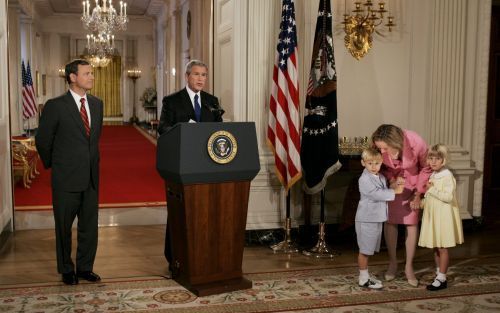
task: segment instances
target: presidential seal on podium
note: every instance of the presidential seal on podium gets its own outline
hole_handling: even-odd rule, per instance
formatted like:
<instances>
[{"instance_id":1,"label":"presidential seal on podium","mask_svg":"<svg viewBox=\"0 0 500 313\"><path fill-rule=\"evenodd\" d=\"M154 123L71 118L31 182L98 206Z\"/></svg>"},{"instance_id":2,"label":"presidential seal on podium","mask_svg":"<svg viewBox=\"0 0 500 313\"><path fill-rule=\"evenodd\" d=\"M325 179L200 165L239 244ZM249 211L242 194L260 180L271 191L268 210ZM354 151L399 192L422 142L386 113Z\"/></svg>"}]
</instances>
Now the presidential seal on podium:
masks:
<instances>
[{"instance_id":1,"label":"presidential seal on podium","mask_svg":"<svg viewBox=\"0 0 500 313\"><path fill-rule=\"evenodd\" d=\"M237 142L233 135L226 131L221 130L213 133L209 138L207 146L209 155L214 162L221 164L225 164L231 162L237 154Z\"/></svg>"}]
</instances>

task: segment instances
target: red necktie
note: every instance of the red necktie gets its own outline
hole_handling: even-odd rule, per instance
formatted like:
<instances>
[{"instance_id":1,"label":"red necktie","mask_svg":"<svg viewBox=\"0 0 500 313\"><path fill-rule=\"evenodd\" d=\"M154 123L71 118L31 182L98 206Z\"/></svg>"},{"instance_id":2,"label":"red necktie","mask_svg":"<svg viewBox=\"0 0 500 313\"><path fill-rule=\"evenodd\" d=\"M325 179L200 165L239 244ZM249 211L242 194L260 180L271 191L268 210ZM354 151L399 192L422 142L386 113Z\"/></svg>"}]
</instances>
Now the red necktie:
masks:
<instances>
[{"instance_id":1,"label":"red necktie","mask_svg":"<svg viewBox=\"0 0 500 313\"><path fill-rule=\"evenodd\" d=\"M85 98L81 98L80 101L81 102L80 113L85 129L86 133L89 138L90 135L90 128L88 116L87 111L85 105Z\"/></svg>"}]
</instances>

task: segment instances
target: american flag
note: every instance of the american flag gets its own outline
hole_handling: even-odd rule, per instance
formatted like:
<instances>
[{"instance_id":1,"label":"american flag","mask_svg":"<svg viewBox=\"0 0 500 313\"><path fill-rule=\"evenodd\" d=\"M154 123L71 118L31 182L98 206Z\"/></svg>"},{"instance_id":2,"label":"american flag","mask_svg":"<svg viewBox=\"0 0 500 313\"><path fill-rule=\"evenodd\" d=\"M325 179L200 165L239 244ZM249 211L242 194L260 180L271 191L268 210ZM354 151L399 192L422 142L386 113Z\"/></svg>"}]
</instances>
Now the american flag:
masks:
<instances>
[{"instance_id":1,"label":"american flag","mask_svg":"<svg viewBox=\"0 0 500 313\"><path fill-rule=\"evenodd\" d=\"M27 69L25 69L24 61L22 61L22 99L23 115L24 119L28 119L34 116L37 112L36 105L35 91L34 91L32 78L31 73L30 65L28 61Z\"/></svg>"},{"instance_id":2,"label":"american flag","mask_svg":"<svg viewBox=\"0 0 500 313\"><path fill-rule=\"evenodd\" d=\"M269 119L268 126L268 142L274 152L276 169L278 177L287 191L293 184L301 178L300 145L300 125L299 102L298 67L298 60L296 26L294 4L294 0L282 0L282 14L280 26L280 30L273 73L273 78L271 90Z\"/></svg>"}]
</instances>

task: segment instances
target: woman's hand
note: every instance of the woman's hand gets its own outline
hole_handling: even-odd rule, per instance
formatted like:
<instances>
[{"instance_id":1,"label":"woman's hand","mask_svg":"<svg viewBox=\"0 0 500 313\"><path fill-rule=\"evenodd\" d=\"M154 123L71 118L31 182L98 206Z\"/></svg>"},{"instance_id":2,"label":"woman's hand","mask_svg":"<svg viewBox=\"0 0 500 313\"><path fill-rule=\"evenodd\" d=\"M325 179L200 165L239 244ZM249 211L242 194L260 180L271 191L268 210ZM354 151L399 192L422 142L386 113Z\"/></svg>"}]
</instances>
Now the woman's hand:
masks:
<instances>
[{"instance_id":1,"label":"woman's hand","mask_svg":"<svg viewBox=\"0 0 500 313\"><path fill-rule=\"evenodd\" d=\"M397 179L391 179L390 184L390 188L394 190L396 194L401 194L404 190L405 179L402 177L397 177Z\"/></svg>"},{"instance_id":2,"label":"woman's hand","mask_svg":"<svg viewBox=\"0 0 500 313\"><path fill-rule=\"evenodd\" d=\"M412 201L410 201L410 207L412 210L416 210L420 209L420 205L421 201L420 193L415 193L414 197Z\"/></svg>"}]
</instances>

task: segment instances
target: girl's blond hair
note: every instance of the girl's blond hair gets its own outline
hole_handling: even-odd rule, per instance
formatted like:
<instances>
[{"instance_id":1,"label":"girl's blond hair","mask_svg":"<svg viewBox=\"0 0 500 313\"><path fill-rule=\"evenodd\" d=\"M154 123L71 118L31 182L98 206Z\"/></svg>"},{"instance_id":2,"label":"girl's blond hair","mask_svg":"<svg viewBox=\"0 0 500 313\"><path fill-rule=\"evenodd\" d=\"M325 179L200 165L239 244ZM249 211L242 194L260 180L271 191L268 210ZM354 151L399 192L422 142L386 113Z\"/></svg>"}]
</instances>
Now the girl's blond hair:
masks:
<instances>
[{"instance_id":1,"label":"girl's blond hair","mask_svg":"<svg viewBox=\"0 0 500 313\"><path fill-rule=\"evenodd\" d=\"M436 144L429 148L427 155L427 158L432 157L438 157L443 159L443 166L449 163L449 151L447 147L445 145L441 144Z\"/></svg>"}]
</instances>

